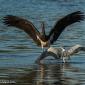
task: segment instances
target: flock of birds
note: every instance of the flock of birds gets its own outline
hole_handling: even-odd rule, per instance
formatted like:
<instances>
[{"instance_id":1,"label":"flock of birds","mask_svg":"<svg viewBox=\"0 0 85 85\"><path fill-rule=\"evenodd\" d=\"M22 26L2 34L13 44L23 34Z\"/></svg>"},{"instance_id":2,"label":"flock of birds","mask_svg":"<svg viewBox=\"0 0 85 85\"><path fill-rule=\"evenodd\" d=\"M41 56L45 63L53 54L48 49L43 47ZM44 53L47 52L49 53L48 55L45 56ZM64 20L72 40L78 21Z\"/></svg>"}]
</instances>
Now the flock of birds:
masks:
<instances>
[{"instance_id":1,"label":"flock of birds","mask_svg":"<svg viewBox=\"0 0 85 85\"><path fill-rule=\"evenodd\" d=\"M80 45L76 45L71 48L68 50L66 50L62 48L54 48L50 46L57 40L60 35L64 30L66 27L74 23L79 22L83 20L84 20L84 15L81 11L77 11L75 12L74 12L70 14L69 14L62 18L58 21L56 22L54 26L51 30L48 35L46 35L45 30L44 22L43 24L41 30L42 28L42 32L39 32L35 26L34 27L33 23L25 19L18 17L19 16L8 15L3 18L4 21L3 22L4 24L11 27L12 26L20 29L25 31L33 40L37 45L42 47L43 51L43 52L37 60L38 62L44 58L50 55L55 57L56 58L62 58L63 60L63 62L65 62L65 58L66 58L71 55L80 51L85 51L85 47L84 47ZM48 49L44 51L44 47L48 47Z\"/></svg>"}]
</instances>

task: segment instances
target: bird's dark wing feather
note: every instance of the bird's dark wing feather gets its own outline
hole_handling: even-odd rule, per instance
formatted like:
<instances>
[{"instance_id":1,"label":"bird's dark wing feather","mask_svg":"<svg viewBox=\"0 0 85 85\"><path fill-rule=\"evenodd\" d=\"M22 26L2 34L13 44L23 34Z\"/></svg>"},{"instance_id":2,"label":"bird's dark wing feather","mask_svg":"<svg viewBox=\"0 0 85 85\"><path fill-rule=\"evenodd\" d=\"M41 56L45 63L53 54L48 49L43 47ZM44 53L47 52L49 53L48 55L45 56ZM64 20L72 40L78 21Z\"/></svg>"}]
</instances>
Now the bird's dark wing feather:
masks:
<instances>
[{"instance_id":1,"label":"bird's dark wing feather","mask_svg":"<svg viewBox=\"0 0 85 85\"><path fill-rule=\"evenodd\" d=\"M13 26L23 30L37 43L38 45L40 43L38 39L37 38L36 34L39 35L40 35L40 33L36 28L31 22L16 16L10 15L6 15L8 16L5 16L3 20L4 20L4 23L8 26Z\"/></svg>"},{"instance_id":2,"label":"bird's dark wing feather","mask_svg":"<svg viewBox=\"0 0 85 85\"><path fill-rule=\"evenodd\" d=\"M48 40L49 39L51 44L53 44L58 38L62 32L65 28L65 27L70 25L76 22L79 22L84 19L84 16L82 12L78 11L77 11L75 12L74 12L70 14L69 14L63 18L58 21L50 32L48 36Z\"/></svg>"}]
</instances>

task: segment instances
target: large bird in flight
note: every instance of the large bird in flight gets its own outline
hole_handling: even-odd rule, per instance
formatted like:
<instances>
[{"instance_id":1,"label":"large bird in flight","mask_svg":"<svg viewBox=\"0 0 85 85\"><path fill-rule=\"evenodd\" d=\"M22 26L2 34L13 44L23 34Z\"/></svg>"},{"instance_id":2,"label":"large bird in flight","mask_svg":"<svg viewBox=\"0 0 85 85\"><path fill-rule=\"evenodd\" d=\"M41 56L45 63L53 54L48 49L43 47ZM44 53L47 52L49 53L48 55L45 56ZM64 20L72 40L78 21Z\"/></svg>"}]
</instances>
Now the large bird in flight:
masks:
<instances>
[{"instance_id":1,"label":"large bird in flight","mask_svg":"<svg viewBox=\"0 0 85 85\"><path fill-rule=\"evenodd\" d=\"M47 36L45 32L44 24L43 23L42 29L42 33L40 33L37 29L32 23L33 22L31 22L27 20L16 16L10 15L5 16L3 20L4 20L4 23L8 26L13 26L25 31L34 41L37 45L43 47L41 48L46 47L48 47L55 42L66 27L74 23L79 22L84 19L84 16L82 12L81 11L78 11L74 12L70 14L69 14L62 18L58 21L56 22L54 26L51 30Z\"/></svg>"}]
</instances>

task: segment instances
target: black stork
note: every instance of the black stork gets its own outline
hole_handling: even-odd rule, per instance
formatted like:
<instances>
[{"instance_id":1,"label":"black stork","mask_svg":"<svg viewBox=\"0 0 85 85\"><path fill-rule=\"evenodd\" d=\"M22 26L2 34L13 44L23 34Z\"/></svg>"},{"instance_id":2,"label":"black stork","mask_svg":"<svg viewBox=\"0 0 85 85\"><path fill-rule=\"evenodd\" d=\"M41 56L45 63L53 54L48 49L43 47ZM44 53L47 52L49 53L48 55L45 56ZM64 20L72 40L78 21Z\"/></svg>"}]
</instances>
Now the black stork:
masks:
<instances>
[{"instance_id":1,"label":"black stork","mask_svg":"<svg viewBox=\"0 0 85 85\"><path fill-rule=\"evenodd\" d=\"M82 12L80 11L75 11L77 12L72 12L74 13L69 14L66 16L62 18L58 21L55 23L54 27L53 27L48 35L46 35L44 25L43 23L42 29L42 33L40 33L37 29L32 23L33 22L31 22L27 20L16 16L10 15L5 16L3 19L4 21L3 20L4 24L6 24L8 26L13 26L25 31L35 42L37 45L43 47L41 48L46 47L50 47L50 45L54 43L58 38L64 29L68 26L76 22L79 22L84 19L84 16Z\"/></svg>"},{"instance_id":2,"label":"black stork","mask_svg":"<svg viewBox=\"0 0 85 85\"><path fill-rule=\"evenodd\" d=\"M41 61L42 60L48 56L52 56L56 59L62 59L64 63L67 62L68 59L70 59L70 56L74 55L79 52L84 51L85 51L85 47L79 44L75 45L68 49L67 50L63 48L62 47L58 48L51 47L49 48L40 55L36 61L36 63L40 63Z\"/></svg>"}]
</instances>

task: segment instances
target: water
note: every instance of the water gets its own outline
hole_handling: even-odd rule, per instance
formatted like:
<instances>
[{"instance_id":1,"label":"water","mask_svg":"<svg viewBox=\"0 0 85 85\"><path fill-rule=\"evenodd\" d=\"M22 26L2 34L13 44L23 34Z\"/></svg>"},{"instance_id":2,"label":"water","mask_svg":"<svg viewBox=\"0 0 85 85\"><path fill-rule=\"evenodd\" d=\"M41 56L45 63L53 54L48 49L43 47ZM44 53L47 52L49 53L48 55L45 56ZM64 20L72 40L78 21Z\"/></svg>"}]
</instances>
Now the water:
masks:
<instances>
[{"instance_id":1,"label":"water","mask_svg":"<svg viewBox=\"0 0 85 85\"><path fill-rule=\"evenodd\" d=\"M48 62L47 63L43 65L39 65L35 64L35 61L39 56L42 52L42 50L41 48L36 46L36 45L30 38L27 34L22 31L18 29L13 27L9 27L5 26L2 22L3 22L2 18L6 15L14 15L22 17L29 20L36 26L39 31L41 31L40 27L41 25L41 21L44 21L45 23L46 30L47 34L54 25L56 21L60 19L62 17L70 13L75 11L80 10L85 13L85 0L41 0L0 0L0 82L2 85L6 82L7 84L11 83L27 85L85 85L85 53L83 52L82 52L79 54L73 56L68 64L58 63L54 62L54 60L48 60ZM66 48L66 49L76 44L80 44L85 46L85 20L79 23L76 23L68 27L65 30L61 35L57 41L57 42L54 43L53 47L58 47L62 46Z\"/></svg>"}]
</instances>

